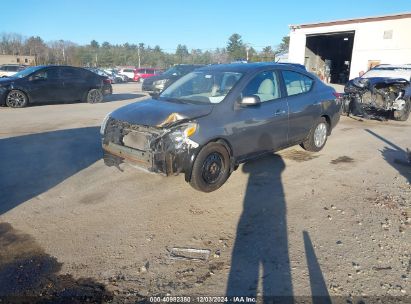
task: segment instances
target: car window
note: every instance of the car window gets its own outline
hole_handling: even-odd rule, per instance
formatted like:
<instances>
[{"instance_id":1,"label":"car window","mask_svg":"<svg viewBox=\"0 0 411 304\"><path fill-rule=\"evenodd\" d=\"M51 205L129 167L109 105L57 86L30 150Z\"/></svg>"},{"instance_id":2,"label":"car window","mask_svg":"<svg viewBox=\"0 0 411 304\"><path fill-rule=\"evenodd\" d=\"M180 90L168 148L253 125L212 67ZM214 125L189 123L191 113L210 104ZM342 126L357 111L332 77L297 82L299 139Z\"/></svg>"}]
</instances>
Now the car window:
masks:
<instances>
[{"instance_id":1,"label":"car window","mask_svg":"<svg viewBox=\"0 0 411 304\"><path fill-rule=\"evenodd\" d=\"M200 71L198 72L193 72L184 76L167 88L159 97L168 100L175 100L184 102L203 103L218 103L222 102L228 93L236 84L243 75L240 73L232 72L210 71Z\"/></svg>"},{"instance_id":2,"label":"car window","mask_svg":"<svg viewBox=\"0 0 411 304\"><path fill-rule=\"evenodd\" d=\"M40 80L44 79L43 80L47 79L47 74L45 70L40 70L42 71L39 71L33 74L30 78L33 80Z\"/></svg>"},{"instance_id":3,"label":"car window","mask_svg":"<svg viewBox=\"0 0 411 304\"><path fill-rule=\"evenodd\" d=\"M289 96L301 94L307 92L311 90L313 84L313 80L307 76L304 75L296 72L290 71L282 71L283 78L285 83L287 94Z\"/></svg>"},{"instance_id":4,"label":"car window","mask_svg":"<svg viewBox=\"0 0 411 304\"><path fill-rule=\"evenodd\" d=\"M256 75L247 85L242 92L242 97L251 96L258 96L262 102L277 99L281 97L279 88L279 84L277 74L275 71L265 71Z\"/></svg>"},{"instance_id":5,"label":"car window","mask_svg":"<svg viewBox=\"0 0 411 304\"><path fill-rule=\"evenodd\" d=\"M65 79L76 79L81 77L81 71L80 71L76 69L70 68L62 68L61 71L61 77Z\"/></svg>"}]
</instances>

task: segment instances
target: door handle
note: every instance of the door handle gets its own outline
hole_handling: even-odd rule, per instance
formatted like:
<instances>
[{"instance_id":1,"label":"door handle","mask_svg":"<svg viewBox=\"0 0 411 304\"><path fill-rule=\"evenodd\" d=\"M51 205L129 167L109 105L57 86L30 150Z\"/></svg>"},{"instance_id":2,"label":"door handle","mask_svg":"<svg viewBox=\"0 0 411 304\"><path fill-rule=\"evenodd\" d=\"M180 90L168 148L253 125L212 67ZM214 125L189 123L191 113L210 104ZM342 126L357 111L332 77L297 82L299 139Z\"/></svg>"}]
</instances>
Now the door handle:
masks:
<instances>
[{"instance_id":1,"label":"door handle","mask_svg":"<svg viewBox=\"0 0 411 304\"><path fill-rule=\"evenodd\" d=\"M286 110L282 110L278 109L274 114L274 116L281 116L286 114L288 112Z\"/></svg>"}]
</instances>

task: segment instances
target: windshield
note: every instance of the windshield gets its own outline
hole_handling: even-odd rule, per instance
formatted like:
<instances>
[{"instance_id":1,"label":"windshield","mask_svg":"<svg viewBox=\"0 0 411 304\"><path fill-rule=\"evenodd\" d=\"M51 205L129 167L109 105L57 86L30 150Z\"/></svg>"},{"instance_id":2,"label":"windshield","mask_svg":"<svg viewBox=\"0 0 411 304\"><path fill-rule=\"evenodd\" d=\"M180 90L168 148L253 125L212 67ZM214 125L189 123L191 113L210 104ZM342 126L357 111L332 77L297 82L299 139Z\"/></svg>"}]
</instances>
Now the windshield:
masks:
<instances>
[{"instance_id":1,"label":"windshield","mask_svg":"<svg viewBox=\"0 0 411 304\"><path fill-rule=\"evenodd\" d=\"M17 73L12 76L14 78L21 78L25 77L38 70L44 67L42 66L37 66L33 67L30 67L21 71Z\"/></svg>"},{"instance_id":2,"label":"windshield","mask_svg":"<svg viewBox=\"0 0 411 304\"><path fill-rule=\"evenodd\" d=\"M163 92L159 97L163 99L170 99L174 101L202 103L220 103L238 82L242 76L242 73L233 72L211 71L196 71L186 75L174 83Z\"/></svg>"},{"instance_id":3,"label":"windshield","mask_svg":"<svg viewBox=\"0 0 411 304\"><path fill-rule=\"evenodd\" d=\"M382 77L389 78L403 78L407 80L410 80L411 76L411 68L407 67L386 66L382 66L380 67L376 67L370 70L363 75L362 78Z\"/></svg>"},{"instance_id":4,"label":"windshield","mask_svg":"<svg viewBox=\"0 0 411 304\"><path fill-rule=\"evenodd\" d=\"M179 70L175 67L173 67L169 69L164 72L163 75L170 75L175 74L173 73L179 74Z\"/></svg>"}]
</instances>

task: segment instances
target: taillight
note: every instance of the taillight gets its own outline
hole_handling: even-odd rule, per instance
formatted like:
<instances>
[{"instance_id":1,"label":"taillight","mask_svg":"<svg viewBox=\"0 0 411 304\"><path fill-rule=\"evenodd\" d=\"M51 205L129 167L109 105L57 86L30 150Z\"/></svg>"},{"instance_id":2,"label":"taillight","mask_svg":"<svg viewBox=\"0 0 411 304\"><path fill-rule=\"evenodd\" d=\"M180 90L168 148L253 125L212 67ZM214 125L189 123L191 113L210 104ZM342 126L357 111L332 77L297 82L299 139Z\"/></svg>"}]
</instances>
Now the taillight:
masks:
<instances>
[{"instance_id":1,"label":"taillight","mask_svg":"<svg viewBox=\"0 0 411 304\"><path fill-rule=\"evenodd\" d=\"M111 83L110 79L103 79L103 83L106 84L111 84Z\"/></svg>"},{"instance_id":2,"label":"taillight","mask_svg":"<svg viewBox=\"0 0 411 304\"><path fill-rule=\"evenodd\" d=\"M334 92L333 91L333 95L338 99L343 97L343 94L342 93Z\"/></svg>"}]
</instances>

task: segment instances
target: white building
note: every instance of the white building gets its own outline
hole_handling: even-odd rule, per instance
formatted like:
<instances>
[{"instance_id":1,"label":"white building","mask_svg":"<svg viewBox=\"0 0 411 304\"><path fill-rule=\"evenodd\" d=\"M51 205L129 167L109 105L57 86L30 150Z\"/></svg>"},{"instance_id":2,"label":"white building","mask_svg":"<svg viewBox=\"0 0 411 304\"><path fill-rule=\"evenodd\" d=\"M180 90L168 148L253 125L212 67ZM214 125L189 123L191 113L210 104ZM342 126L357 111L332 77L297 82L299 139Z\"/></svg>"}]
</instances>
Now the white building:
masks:
<instances>
[{"instance_id":1,"label":"white building","mask_svg":"<svg viewBox=\"0 0 411 304\"><path fill-rule=\"evenodd\" d=\"M411 12L399 14L355 19L341 20L317 23L296 25L290 25L290 35L289 62L304 64L308 70L316 74L321 78L336 83L343 83L350 79L357 77L361 71L366 71L377 64L411 64Z\"/></svg>"}]
</instances>

